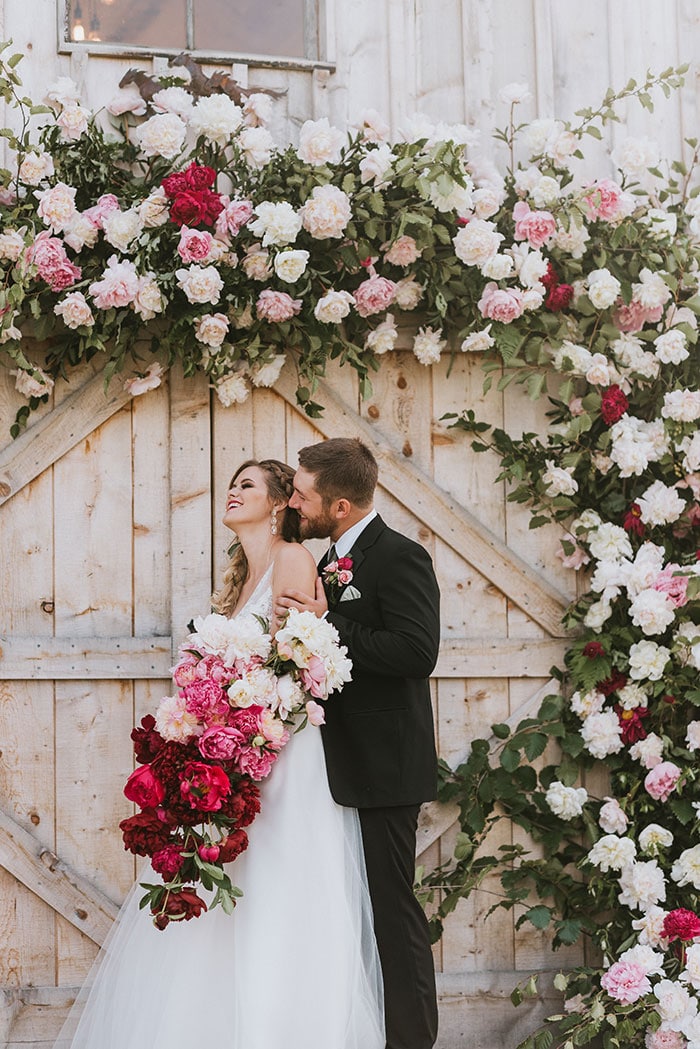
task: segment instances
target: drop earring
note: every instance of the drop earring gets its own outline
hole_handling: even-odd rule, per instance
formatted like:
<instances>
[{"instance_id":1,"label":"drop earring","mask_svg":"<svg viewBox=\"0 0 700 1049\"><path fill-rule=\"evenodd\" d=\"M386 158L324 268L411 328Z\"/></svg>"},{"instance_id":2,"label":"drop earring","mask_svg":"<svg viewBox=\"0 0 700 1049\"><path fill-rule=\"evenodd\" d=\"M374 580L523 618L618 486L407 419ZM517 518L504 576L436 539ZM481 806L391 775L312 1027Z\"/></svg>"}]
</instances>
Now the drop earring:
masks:
<instances>
[{"instance_id":1,"label":"drop earring","mask_svg":"<svg viewBox=\"0 0 700 1049\"><path fill-rule=\"evenodd\" d=\"M271 513L270 531L273 536L276 536L278 532L277 517L277 511L273 510Z\"/></svg>"}]
</instances>

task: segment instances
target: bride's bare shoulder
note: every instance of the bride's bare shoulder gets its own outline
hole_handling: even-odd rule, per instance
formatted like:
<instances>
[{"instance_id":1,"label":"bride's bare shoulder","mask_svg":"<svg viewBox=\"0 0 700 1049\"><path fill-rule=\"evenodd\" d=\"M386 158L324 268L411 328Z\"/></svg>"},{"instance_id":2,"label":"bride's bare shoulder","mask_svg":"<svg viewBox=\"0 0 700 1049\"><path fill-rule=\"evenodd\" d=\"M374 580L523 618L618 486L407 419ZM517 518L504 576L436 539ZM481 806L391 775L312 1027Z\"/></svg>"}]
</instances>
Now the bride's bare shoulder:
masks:
<instances>
[{"instance_id":1,"label":"bride's bare shoulder","mask_svg":"<svg viewBox=\"0 0 700 1049\"><path fill-rule=\"evenodd\" d=\"M293 569L305 569L311 567L315 574L315 562L309 550L300 543L292 542L280 543L275 554L275 558L274 563L275 569L282 569L286 571Z\"/></svg>"}]
</instances>

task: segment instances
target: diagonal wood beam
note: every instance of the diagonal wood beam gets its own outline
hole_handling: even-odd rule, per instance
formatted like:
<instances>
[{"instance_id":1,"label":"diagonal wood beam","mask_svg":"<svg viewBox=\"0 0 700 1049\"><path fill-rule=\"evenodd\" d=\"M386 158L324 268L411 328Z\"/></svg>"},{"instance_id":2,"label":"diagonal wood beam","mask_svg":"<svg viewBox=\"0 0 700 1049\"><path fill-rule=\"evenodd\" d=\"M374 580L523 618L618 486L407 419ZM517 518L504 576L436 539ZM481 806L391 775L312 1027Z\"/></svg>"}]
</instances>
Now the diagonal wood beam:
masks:
<instances>
[{"instance_id":1,"label":"diagonal wood beam","mask_svg":"<svg viewBox=\"0 0 700 1049\"><path fill-rule=\"evenodd\" d=\"M0 506L49 467L130 401L132 396L119 384L113 384L105 395L103 375L99 374L87 382L0 452Z\"/></svg>"},{"instance_id":2,"label":"diagonal wood beam","mask_svg":"<svg viewBox=\"0 0 700 1049\"><path fill-rule=\"evenodd\" d=\"M460 813L459 805L453 803L444 804L436 801L423 805L419 818L416 855L419 857L458 821ZM511 714L505 723L513 730L521 720L535 714L543 700L548 695L557 691L559 686L555 678L551 678ZM489 735L488 741L491 746L498 742L497 736ZM456 764L457 767L467 760L469 753L468 749L466 753Z\"/></svg>"},{"instance_id":3,"label":"diagonal wood beam","mask_svg":"<svg viewBox=\"0 0 700 1049\"><path fill-rule=\"evenodd\" d=\"M345 436L360 436L373 447L379 463L381 486L430 528L444 542L493 584L553 637L567 636L560 622L570 600L546 580L421 470L407 461L389 441L338 396L328 384L320 382L319 399L327 407L327 415L309 421L324 437ZM290 370L284 370L274 388L294 410L303 416L303 409L297 404L295 376Z\"/></svg>"},{"instance_id":4,"label":"diagonal wood beam","mask_svg":"<svg viewBox=\"0 0 700 1049\"><path fill-rule=\"evenodd\" d=\"M0 865L73 925L97 944L101 944L118 912L118 907L92 885L89 881L72 870L7 813L0 809Z\"/></svg>"}]
</instances>

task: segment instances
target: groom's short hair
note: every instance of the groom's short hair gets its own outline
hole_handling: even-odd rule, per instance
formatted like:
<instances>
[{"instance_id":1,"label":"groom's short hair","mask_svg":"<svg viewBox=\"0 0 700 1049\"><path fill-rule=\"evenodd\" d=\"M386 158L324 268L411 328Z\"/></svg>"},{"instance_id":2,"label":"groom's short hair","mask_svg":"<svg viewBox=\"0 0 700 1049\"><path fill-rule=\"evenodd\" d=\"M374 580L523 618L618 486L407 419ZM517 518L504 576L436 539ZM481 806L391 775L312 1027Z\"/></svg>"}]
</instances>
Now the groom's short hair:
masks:
<instances>
[{"instance_id":1,"label":"groom's short hair","mask_svg":"<svg viewBox=\"0 0 700 1049\"><path fill-rule=\"evenodd\" d=\"M345 498L358 507L371 506L378 477L378 465L370 449L357 438L333 438L301 449L298 456L300 468L314 475L314 486L326 504L336 498Z\"/></svg>"}]
</instances>

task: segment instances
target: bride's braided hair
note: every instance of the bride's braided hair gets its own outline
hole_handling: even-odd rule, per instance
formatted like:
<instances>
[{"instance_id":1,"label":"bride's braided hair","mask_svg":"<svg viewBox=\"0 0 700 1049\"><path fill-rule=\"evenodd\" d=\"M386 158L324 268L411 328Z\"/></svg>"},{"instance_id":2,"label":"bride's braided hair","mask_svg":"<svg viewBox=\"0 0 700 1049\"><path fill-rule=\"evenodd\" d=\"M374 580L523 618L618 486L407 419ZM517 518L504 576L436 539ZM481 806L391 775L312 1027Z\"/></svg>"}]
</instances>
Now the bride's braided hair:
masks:
<instances>
[{"instance_id":1,"label":"bride's braided hair","mask_svg":"<svg viewBox=\"0 0 700 1049\"><path fill-rule=\"evenodd\" d=\"M236 542L232 547L230 561L224 573L222 585L212 596L211 603L215 612L229 616L236 606L240 592L248 576L249 568L246 556L240 543ZM257 467L264 472L268 495L273 502L289 500L293 492L294 469L281 461L274 459L255 460L251 459L242 463L235 472L229 484L229 489L242 471L252 466ZM279 536L287 542L299 541L299 518L297 512L287 506L277 514Z\"/></svg>"}]
</instances>

